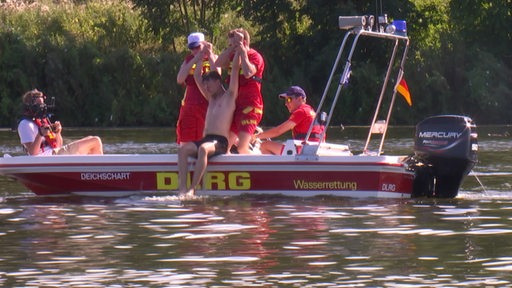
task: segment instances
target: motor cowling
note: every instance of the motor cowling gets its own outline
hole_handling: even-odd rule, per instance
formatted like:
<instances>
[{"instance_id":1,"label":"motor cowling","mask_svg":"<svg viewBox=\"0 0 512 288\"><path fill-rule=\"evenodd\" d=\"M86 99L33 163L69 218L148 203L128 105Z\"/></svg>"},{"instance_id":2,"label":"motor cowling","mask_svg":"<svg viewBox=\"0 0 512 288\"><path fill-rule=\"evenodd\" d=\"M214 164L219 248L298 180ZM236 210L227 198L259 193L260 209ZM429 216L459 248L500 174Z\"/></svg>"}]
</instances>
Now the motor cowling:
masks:
<instances>
[{"instance_id":1,"label":"motor cowling","mask_svg":"<svg viewBox=\"0 0 512 288\"><path fill-rule=\"evenodd\" d=\"M471 118L466 116L452 115L441 115L429 117L417 124L416 129L414 149L414 158L416 159L415 172L415 179L413 197L424 196L442 198L452 198L456 196L464 178L471 170L477 161L477 154L478 148L476 126Z\"/></svg>"}]
</instances>

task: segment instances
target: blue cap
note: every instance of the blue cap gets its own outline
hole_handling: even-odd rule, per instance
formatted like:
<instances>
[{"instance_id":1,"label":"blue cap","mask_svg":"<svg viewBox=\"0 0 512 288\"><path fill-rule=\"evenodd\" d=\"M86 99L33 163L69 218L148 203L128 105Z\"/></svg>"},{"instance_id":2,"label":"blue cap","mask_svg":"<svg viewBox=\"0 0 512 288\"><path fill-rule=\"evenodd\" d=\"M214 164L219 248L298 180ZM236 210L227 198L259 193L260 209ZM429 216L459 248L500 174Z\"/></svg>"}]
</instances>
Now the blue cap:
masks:
<instances>
[{"instance_id":1,"label":"blue cap","mask_svg":"<svg viewBox=\"0 0 512 288\"><path fill-rule=\"evenodd\" d=\"M297 86L292 86L288 88L286 92L279 94L279 97L282 98L293 96L298 97L296 96L306 97L306 95L304 91L301 87Z\"/></svg>"}]
</instances>

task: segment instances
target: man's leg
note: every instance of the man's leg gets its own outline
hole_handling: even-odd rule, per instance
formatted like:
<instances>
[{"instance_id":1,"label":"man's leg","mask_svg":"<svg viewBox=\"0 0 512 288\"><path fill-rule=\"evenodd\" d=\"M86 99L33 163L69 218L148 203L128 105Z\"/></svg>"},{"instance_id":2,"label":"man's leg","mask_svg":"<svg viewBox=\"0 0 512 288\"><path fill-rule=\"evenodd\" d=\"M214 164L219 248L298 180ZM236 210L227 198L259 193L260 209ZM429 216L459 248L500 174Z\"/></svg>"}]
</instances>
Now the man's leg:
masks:
<instances>
[{"instance_id":1,"label":"man's leg","mask_svg":"<svg viewBox=\"0 0 512 288\"><path fill-rule=\"evenodd\" d=\"M201 180L203 176L206 169L209 155L213 155L215 151L215 142L206 142L201 145L198 149L197 154L197 159L196 164L194 169L194 173L193 177L189 191L189 195L193 195L194 190Z\"/></svg>"},{"instance_id":2,"label":"man's leg","mask_svg":"<svg viewBox=\"0 0 512 288\"><path fill-rule=\"evenodd\" d=\"M252 136L253 135L249 133L244 131L240 131L238 134L238 153L241 154L252 154L252 152L249 147L250 147L250 143Z\"/></svg>"},{"instance_id":3,"label":"man's leg","mask_svg":"<svg viewBox=\"0 0 512 288\"><path fill-rule=\"evenodd\" d=\"M87 152L88 150L87 154L103 154L103 151L102 142L100 138L96 136L88 136L86 142Z\"/></svg>"},{"instance_id":4,"label":"man's leg","mask_svg":"<svg viewBox=\"0 0 512 288\"><path fill-rule=\"evenodd\" d=\"M283 144L279 142L270 141L266 141L261 144L260 149L262 153L262 154L266 154L281 155L283 147Z\"/></svg>"},{"instance_id":5,"label":"man's leg","mask_svg":"<svg viewBox=\"0 0 512 288\"><path fill-rule=\"evenodd\" d=\"M253 135L256 129L262 118L261 110L251 107L247 107L252 109L248 112L244 112L242 109L242 113L239 116L237 121L233 124L237 125L238 137L238 143L237 145L239 154L256 154L251 151L250 147L250 143Z\"/></svg>"},{"instance_id":6,"label":"man's leg","mask_svg":"<svg viewBox=\"0 0 512 288\"><path fill-rule=\"evenodd\" d=\"M78 154L82 155L85 154L103 154L102 142L100 138L96 136L88 136L68 144L64 146L65 148L58 150L58 155L62 155L69 154L69 155Z\"/></svg>"},{"instance_id":7,"label":"man's leg","mask_svg":"<svg viewBox=\"0 0 512 288\"><path fill-rule=\"evenodd\" d=\"M230 154L232 149L233 145L237 146L238 141L238 137L236 133L232 131L230 131L229 139L228 141L228 145L227 154Z\"/></svg>"},{"instance_id":8,"label":"man's leg","mask_svg":"<svg viewBox=\"0 0 512 288\"><path fill-rule=\"evenodd\" d=\"M188 165L188 157L191 156L196 155L197 151L196 145L192 142L188 142L188 143L180 147L178 151L178 167L179 193L184 195L188 191L187 187Z\"/></svg>"}]
</instances>

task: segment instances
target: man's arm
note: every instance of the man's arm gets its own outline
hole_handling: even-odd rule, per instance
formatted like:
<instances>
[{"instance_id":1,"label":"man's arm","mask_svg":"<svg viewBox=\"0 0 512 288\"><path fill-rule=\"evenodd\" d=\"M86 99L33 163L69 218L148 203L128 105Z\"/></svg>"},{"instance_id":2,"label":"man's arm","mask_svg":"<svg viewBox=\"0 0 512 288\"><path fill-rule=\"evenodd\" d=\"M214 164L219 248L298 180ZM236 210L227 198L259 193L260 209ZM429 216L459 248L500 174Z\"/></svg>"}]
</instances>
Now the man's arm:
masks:
<instances>
[{"instance_id":1,"label":"man's arm","mask_svg":"<svg viewBox=\"0 0 512 288\"><path fill-rule=\"evenodd\" d=\"M42 139L38 132L38 128L35 123L27 120L23 120L18 123L17 132L21 143L25 149L26 152L30 155L37 155L39 152L40 146L43 140Z\"/></svg>"},{"instance_id":2,"label":"man's arm","mask_svg":"<svg viewBox=\"0 0 512 288\"><path fill-rule=\"evenodd\" d=\"M216 65L216 60L217 60L219 56L214 53L213 50L213 46L212 44L208 42L204 42L204 46L206 47L205 55L208 59L208 60L210 67L210 71L216 71L220 74L218 75L222 75L222 71L221 68Z\"/></svg>"},{"instance_id":3,"label":"man's arm","mask_svg":"<svg viewBox=\"0 0 512 288\"><path fill-rule=\"evenodd\" d=\"M217 71L221 76L222 74L222 69L216 65L216 60L218 59L218 55L212 53L209 57L210 71Z\"/></svg>"},{"instance_id":4,"label":"man's arm","mask_svg":"<svg viewBox=\"0 0 512 288\"><path fill-rule=\"evenodd\" d=\"M184 61L181 66L177 76L177 83L181 85L182 84L185 82L186 78L189 74L190 71L195 63L192 60L188 62Z\"/></svg>"},{"instance_id":5,"label":"man's arm","mask_svg":"<svg viewBox=\"0 0 512 288\"><path fill-rule=\"evenodd\" d=\"M296 125L296 123L290 120L287 120L281 124L256 135L254 136L261 139L278 137L288 131L293 129Z\"/></svg>"},{"instance_id":6,"label":"man's arm","mask_svg":"<svg viewBox=\"0 0 512 288\"><path fill-rule=\"evenodd\" d=\"M57 140L57 147L62 147L63 145L63 139L61 133L62 129L62 125L61 125L60 121L55 121L52 126L54 128L52 128Z\"/></svg>"},{"instance_id":7,"label":"man's arm","mask_svg":"<svg viewBox=\"0 0 512 288\"><path fill-rule=\"evenodd\" d=\"M250 61L248 57L248 55L249 47L242 46L241 49L241 64L242 72L245 78L248 79L254 75L256 74L257 70L256 66L252 63Z\"/></svg>"},{"instance_id":8,"label":"man's arm","mask_svg":"<svg viewBox=\"0 0 512 288\"><path fill-rule=\"evenodd\" d=\"M240 53L239 49L237 49L233 58L232 69L230 76L230 80L228 90L232 96L236 98L238 96L239 80L240 60Z\"/></svg>"},{"instance_id":9,"label":"man's arm","mask_svg":"<svg viewBox=\"0 0 512 288\"><path fill-rule=\"evenodd\" d=\"M44 140L44 137L42 136L38 133L34 139L34 141L33 142L23 143L22 144L25 148L28 154L31 155L38 155L40 151L41 144Z\"/></svg>"},{"instance_id":10,"label":"man's arm","mask_svg":"<svg viewBox=\"0 0 512 288\"><path fill-rule=\"evenodd\" d=\"M207 91L202 79L203 61L202 61L204 53L202 49L201 51L197 53L193 60L190 62L195 62L196 66L193 76L196 83L199 89L202 94L206 99L207 100L209 100L210 96Z\"/></svg>"},{"instance_id":11,"label":"man's arm","mask_svg":"<svg viewBox=\"0 0 512 288\"><path fill-rule=\"evenodd\" d=\"M41 129L39 130L42 131L47 131L45 132L37 133L35 137L33 142L22 143L26 150L29 155L37 155L40 153L41 145L45 140L45 136L43 136L49 134L49 130ZM56 138L57 148L62 147L63 143L63 140L61 135L59 131L59 133L54 132L54 134Z\"/></svg>"},{"instance_id":12,"label":"man's arm","mask_svg":"<svg viewBox=\"0 0 512 288\"><path fill-rule=\"evenodd\" d=\"M228 47L224 49L221 53L217 58L215 62L215 66L221 68L228 68L230 61L231 56L232 56L235 49L234 45L230 43Z\"/></svg>"}]
</instances>

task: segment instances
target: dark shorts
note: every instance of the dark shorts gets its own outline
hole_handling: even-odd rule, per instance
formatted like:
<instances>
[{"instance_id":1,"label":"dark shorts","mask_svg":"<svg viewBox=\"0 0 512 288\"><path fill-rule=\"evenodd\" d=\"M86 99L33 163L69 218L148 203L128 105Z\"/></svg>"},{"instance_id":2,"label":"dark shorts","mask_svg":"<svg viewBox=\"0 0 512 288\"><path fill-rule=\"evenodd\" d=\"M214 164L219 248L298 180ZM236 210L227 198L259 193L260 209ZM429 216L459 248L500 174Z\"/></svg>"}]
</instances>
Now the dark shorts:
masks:
<instances>
[{"instance_id":1,"label":"dark shorts","mask_svg":"<svg viewBox=\"0 0 512 288\"><path fill-rule=\"evenodd\" d=\"M226 154L227 152L228 144L228 140L226 137L218 135L206 135L204 138L198 141L194 141L193 143L198 147L205 143L213 142L215 145L215 151L213 155L209 156L210 157L211 157L222 154Z\"/></svg>"}]
</instances>

